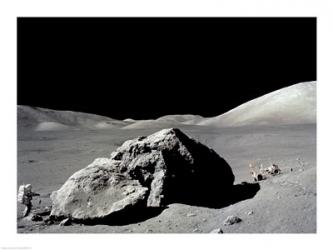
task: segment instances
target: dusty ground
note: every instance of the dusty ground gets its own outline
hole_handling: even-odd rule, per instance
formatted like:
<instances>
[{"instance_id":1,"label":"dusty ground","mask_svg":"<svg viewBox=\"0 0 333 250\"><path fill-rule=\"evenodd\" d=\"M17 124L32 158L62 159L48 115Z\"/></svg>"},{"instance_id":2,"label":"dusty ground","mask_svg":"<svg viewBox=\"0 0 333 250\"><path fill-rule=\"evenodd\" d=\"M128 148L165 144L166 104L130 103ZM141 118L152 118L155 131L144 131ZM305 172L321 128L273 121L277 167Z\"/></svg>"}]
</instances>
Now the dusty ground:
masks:
<instances>
[{"instance_id":1,"label":"dusty ground","mask_svg":"<svg viewBox=\"0 0 333 250\"><path fill-rule=\"evenodd\" d=\"M215 149L229 164L232 168L236 178L235 185L243 181L252 182L248 166L250 162L259 162L264 164L275 163L279 165L283 173L260 182L260 189L253 198L240 201L229 206L216 209L204 207L191 206L183 204L171 204L167 208L155 215L126 225L74 225L63 227L56 225L46 225L42 222L33 222L21 218L22 206L18 203L18 233L178 233L206 233L221 227L224 233L316 233L316 125L283 125L285 126L267 127L214 128L197 126L189 126L179 127L182 131ZM92 130L35 131L27 129L18 129L18 186L23 183L32 183L34 191L42 195L34 199L34 208L41 208L51 205L49 196L52 191L56 190L76 171L86 166L98 157L106 157L126 140L139 136L152 134L160 129L116 129ZM241 218L242 222L225 227L222 222L230 215L235 215Z\"/></svg>"}]
</instances>

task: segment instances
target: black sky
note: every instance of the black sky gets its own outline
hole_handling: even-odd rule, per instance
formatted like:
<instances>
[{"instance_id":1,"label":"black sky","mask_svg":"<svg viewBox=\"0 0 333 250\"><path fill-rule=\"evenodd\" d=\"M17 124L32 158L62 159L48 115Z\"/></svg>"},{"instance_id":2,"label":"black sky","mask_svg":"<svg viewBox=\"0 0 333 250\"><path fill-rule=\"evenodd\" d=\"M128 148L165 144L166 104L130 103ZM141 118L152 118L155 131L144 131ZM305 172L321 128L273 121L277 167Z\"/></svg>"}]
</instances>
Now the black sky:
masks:
<instances>
[{"instance_id":1,"label":"black sky","mask_svg":"<svg viewBox=\"0 0 333 250\"><path fill-rule=\"evenodd\" d=\"M242 103L274 90L303 81L316 80L316 18L119 18L18 18L18 104L101 114L120 119L131 117L136 119L155 118L167 114L191 113L206 116L213 116L221 114Z\"/></svg>"}]
</instances>

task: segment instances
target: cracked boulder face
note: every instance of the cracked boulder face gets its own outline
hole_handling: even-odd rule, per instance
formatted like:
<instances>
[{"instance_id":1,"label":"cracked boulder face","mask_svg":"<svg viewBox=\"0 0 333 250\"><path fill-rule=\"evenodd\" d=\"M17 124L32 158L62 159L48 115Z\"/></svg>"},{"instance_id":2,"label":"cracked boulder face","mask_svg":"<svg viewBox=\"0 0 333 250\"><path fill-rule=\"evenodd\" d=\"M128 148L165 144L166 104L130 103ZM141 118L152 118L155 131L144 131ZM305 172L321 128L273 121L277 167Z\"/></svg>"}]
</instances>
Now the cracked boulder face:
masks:
<instances>
[{"instance_id":1,"label":"cracked boulder face","mask_svg":"<svg viewBox=\"0 0 333 250\"><path fill-rule=\"evenodd\" d=\"M117 213L138 208L163 207L173 202L188 203L209 197L220 198L219 194L225 189L232 186L234 181L234 176L230 167L216 152L197 141L188 137L178 129L165 129L146 137L141 137L127 141L115 151L111 153L111 158L99 158L86 167L73 174L60 189L50 194L53 204L51 214L56 217L67 217L80 220L93 219L103 219Z\"/></svg>"}]
</instances>

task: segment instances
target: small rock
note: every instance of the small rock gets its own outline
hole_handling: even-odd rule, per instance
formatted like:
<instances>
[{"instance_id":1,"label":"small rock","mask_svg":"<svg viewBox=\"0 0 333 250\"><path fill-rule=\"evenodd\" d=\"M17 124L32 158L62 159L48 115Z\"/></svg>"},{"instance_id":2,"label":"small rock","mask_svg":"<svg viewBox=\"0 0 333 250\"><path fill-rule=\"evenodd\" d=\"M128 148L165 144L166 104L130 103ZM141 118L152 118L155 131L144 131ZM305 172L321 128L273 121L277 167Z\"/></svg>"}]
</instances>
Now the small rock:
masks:
<instances>
[{"instance_id":1,"label":"small rock","mask_svg":"<svg viewBox=\"0 0 333 250\"><path fill-rule=\"evenodd\" d=\"M230 225L241 222L242 221L239 217L232 215L230 216L228 216L224 222L224 224L225 226Z\"/></svg>"},{"instance_id":2,"label":"small rock","mask_svg":"<svg viewBox=\"0 0 333 250\"><path fill-rule=\"evenodd\" d=\"M213 230L209 233L214 234L222 234L223 232L221 228L217 228Z\"/></svg>"},{"instance_id":3,"label":"small rock","mask_svg":"<svg viewBox=\"0 0 333 250\"><path fill-rule=\"evenodd\" d=\"M53 220L49 218L48 218L43 222L47 225L51 225L54 224L54 220Z\"/></svg>"},{"instance_id":4,"label":"small rock","mask_svg":"<svg viewBox=\"0 0 333 250\"><path fill-rule=\"evenodd\" d=\"M203 222L206 222L208 220L205 218L204 217Z\"/></svg>"},{"instance_id":5,"label":"small rock","mask_svg":"<svg viewBox=\"0 0 333 250\"><path fill-rule=\"evenodd\" d=\"M200 231L198 230L200 229L196 228L191 232L196 233Z\"/></svg>"},{"instance_id":6,"label":"small rock","mask_svg":"<svg viewBox=\"0 0 333 250\"><path fill-rule=\"evenodd\" d=\"M69 218L65 218L67 219L62 220L59 225L60 226L67 226L71 225L71 222Z\"/></svg>"},{"instance_id":7,"label":"small rock","mask_svg":"<svg viewBox=\"0 0 333 250\"><path fill-rule=\"evenodd\" d=\"M250 211L246 214L250 215L253 215L253 211Z\"/></svg>"},{"instance_id":8,"label":"small rock","mask_svg":"<svg viewBox=\"0 0 333 250\"><path fill-rule=\"evenodd\" d=\"M154 231L152 229L148 229L144 232L148 233L152 233Z\"/></svg>"},{"instance_id":9,"label":"small rock","mask_svg":"<svg viewBox=\"0 0 333 250\"><path fill-rule=\"evenodd\" d=\"M292 173L293 169L293 168L291 168L290 170Z\"/></svg>"},{"instance_id":10,"label":"small rock","mask_svg":"<svg viewBox=\"0 0 333 250\"><path fill-rule=\"evenodd\" d=\"M39 215L35 214L31 216L31 221L43 221L43 218Z\"/></svg>"},{"instance_id":11,"label":"small rock","mask_svg":"<svg viewBox=\"0 0 333 250\"><path fill-rule=\"evenodd\" d=\"M193 213L189 213L185 216L189 217L193 217L197 215Z\"/></svg>"}]
</instances>

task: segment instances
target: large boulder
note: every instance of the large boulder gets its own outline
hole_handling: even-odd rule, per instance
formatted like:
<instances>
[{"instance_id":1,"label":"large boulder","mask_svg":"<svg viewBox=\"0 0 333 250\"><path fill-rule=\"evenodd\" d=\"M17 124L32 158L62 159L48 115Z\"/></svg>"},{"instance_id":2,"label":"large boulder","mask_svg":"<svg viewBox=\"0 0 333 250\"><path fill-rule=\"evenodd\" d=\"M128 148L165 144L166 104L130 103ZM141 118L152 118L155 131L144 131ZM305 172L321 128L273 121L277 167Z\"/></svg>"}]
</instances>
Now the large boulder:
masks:
<instances>
[{"instance_id":1,"label":"large boulder","mask_svg":"<svg viewBox=\"0 0 333 250\"><path fill-rule=\"evenodd\" d=\"M58 191L53 192L51 196L53 204L51 214L56 217L68 217L79 220L92 219L104 219L115 213L137 208L162 207L173 202L193 203L212 197L216 199L223 199L222 193L234 184L234 176L230 167L215 151L187 136L178 129L165 129L146 137L141 137L127 141L115 151L111 153L111 158L99 158L86 167L73 174Z\"/></svg>"}]
</instances>

